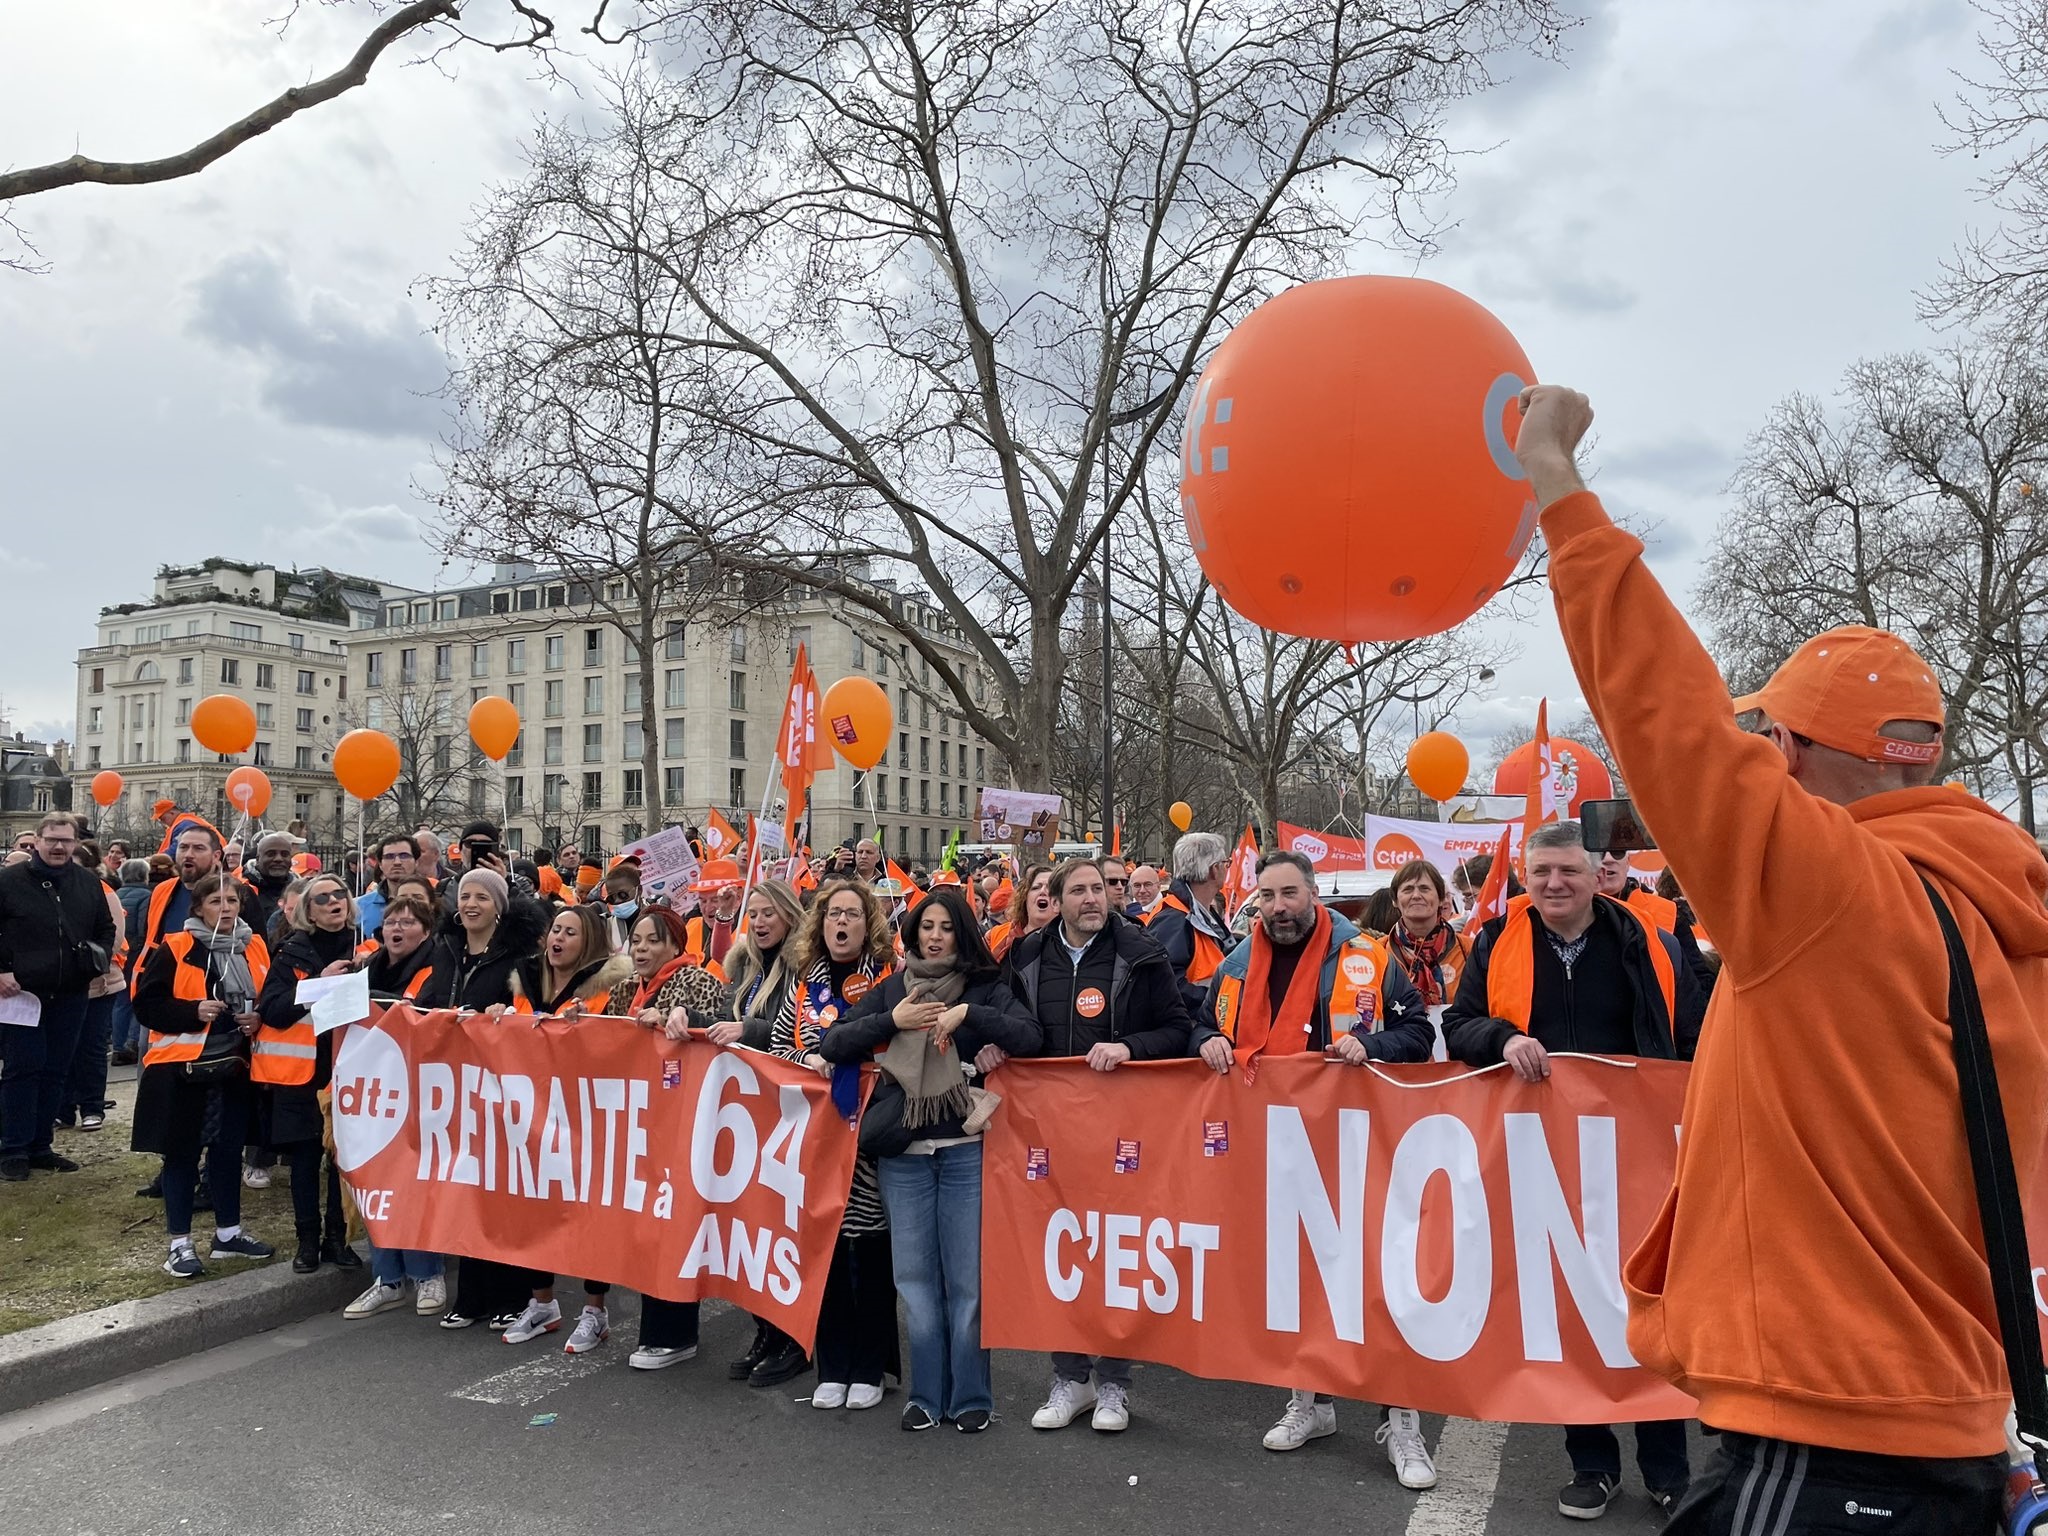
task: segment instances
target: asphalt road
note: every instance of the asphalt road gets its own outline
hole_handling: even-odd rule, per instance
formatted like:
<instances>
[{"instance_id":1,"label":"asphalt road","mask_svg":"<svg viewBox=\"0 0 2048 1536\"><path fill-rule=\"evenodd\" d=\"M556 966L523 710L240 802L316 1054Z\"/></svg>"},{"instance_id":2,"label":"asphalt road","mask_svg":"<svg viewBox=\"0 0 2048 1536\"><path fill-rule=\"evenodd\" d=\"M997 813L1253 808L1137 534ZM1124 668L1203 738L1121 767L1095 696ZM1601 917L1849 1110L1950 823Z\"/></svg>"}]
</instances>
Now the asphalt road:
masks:
<instances>
[{"instance_id":1,"label":"asphalt road","mask_svg":"<svg viewBox=\"0 0 2048 1536\"><path fill-rule=\"evenodd\" d=\"M626 1536L782 1532L1063 1534L1104 1521L1117 1533L1285 1530L1464 1536L1581 1530L1554 1512L1555 1491L1568 1476L1559 1429L1424 1421L1442 1481L1428 1494L1402 1491L1373 1436L1379 1415L1367 1404L1340 1404L1338 1434L1282 1456L1259 1445L1283 1403L1272 1389L1201 1381L1161 1367L1137 1367L1130 1431L1096 1435L1083 1421L1054 1434L1028 1427L1049 1375L1039 1356L996 1356L997 1425L982 1437L900 1431L901 1391L869 1413L811 1410L808 1379L761 1391L725 1380L724 1361L743 1349L752 1325L728 1306L709 1304L699 1358L656 1374L628 1370L634 1299L618 1296L612 1341L590 1357L563 1356L560 1337L509 1347L480 1329L449 1335L407 1309L353 1324L333 1314L0 1418L0 1536L311 1536L431 1532L460 1536ZM1658 1525L1632 1469L1601 1528L1636 1533Z\"/></svg>"}]
</instances>

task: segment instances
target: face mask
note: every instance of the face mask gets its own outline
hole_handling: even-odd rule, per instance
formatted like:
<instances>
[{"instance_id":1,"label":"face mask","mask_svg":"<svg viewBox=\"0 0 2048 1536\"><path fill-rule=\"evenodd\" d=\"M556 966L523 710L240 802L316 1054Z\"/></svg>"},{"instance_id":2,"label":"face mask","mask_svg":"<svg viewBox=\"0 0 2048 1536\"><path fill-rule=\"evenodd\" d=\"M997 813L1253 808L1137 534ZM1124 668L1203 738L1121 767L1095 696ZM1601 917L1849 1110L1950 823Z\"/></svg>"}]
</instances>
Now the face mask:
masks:
<instances>
[{"instance_id":1,"label":"face mask","mask_svg":"<svg viewBox=\"0 0 2048 1536\"><path fill-rule=\"evenodd\" d=\"M610 909L611 916L629 919L636 915L639 909L638 901L625 901L613 905Z\"/></svg>"}]
</instances>

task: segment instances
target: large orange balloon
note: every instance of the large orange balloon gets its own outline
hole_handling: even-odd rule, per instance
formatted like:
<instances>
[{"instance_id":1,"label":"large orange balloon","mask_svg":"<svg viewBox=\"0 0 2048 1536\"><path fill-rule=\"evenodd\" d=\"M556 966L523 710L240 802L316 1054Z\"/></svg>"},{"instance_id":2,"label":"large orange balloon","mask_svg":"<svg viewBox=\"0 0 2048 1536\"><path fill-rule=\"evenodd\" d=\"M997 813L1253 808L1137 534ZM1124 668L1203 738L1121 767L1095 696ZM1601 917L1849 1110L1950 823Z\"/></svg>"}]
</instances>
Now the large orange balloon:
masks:
<instances>
[{"instance_id":1,"label":"large orange balloon","mask_svg":"<svg viewBox=\"0 0 2048 1536\"><path fill-rule=\"evenodd\" d=\"M887 692L866 677L845 677L834 683L824 694L820 710L834 750L855 768L865 772L875 768L887 751L894 720L893 711Z\"/></svg>"},{"instance_id":2,"label":"large orange balloon","mask_svg":"<svg viewBox=\"0 0 2048 1536\"><path fill-rule=\"evenodd\" d=\"M1550 743L1560 776L1569 775L1572 788L1569 804L1569 815L1576 819L1583 801L1613 798L1613 782L1607 767L1590 748L1566 738L1552 737ZM1501 764L1495 773L1492 792L1497 795L1526 795L1534 752L1534 742L1516 748Z\"/></svg>"},{"instance_id":3,"label":"large orange balloon","mask_svg":"<svg viewBox=\"0 0 2048 1536\"><path fill-rule=\"evenodd\" d=\"M1469 754L1462 741L1447 732L1433 731L1418 738L1407 751L1406 764L1411 780L1424 795L1439 802L1446 801L1462 792L1469 767Z\"/></svg>"},{"instance_id":4,"label":"large orange balloon","mask_svg":"<svg viewBox=\"0 0 2048 1536\"><path fill-rule=\"evenodd\" d=\"M272 800L273 786L264 771L253 766L245 765L233 769L226 781L227 799L245 815L260 816Z\"/></svg>"},{"instance_id":5,"label":"large orange balloon","mask_svg":"<svg viewBox=\"0 0 2048 1536\"><path fill-rule=\"evenodd\" d=\"M1183 442L1182 510L1193 549L1217 592L1242 616L1270 630L1345 644L1419 637L1446 631L1478 610L1511 574L1534 531L1537 507L1511 448L1520 423L1515 396L1534 378L1530 363L1506 328L1480 305L1437 283L1404 277L1349 277L1301 284L1265 302L1239 323L1206 366L1192 399Z\"/></svg>"},{"instance_id":6,"label":"large orange balloon","mask_svg":"<svg viewBox=\"0 0 2048 1536\"><path fill-rule=\"evenodd\" d=\"M93 776L90 786L92 796L96 804L104 808L110 806L120 798L124 783L123 776L111 770L103 770Z\"/></svg>"},{"instance_id":7,"label":"large orange balloon","mask_svg":"<svg viewBox=\"0 0 2048 1536\"><path fill-rule=\"evenodd\" d=\"M391 737L380 731L358 728L344 735L334 749L332 764L336 778L346 792L360 800L373 800L391 788L401 772L401 759L398 747Z\"/></svg>"},{"instance_id":8,"label":"large orange balloon","mask_svg":"<svg viewBox=\"0 0 2048 1536\"><path fill-rule=\"evenodd\" d=\"M231 756L248 750L255 740L257 729L256 715L249 704L233 695L217 694L202 698L193 708L189 722L193 737L208 751Z\"/></svg>"},{"instance_id":9,"label":"large orange balloon","mask_svg":"<svg viewBox=\"0 0 2048 1536\"><path fill-rule=\"evenodd\" d=\"M468 726L472 739L480 750L492 761L503 761L517 741L521 724L517 709L506 699L494 696L488 696L477 701L469 711Z\"/></svg>"}]
</instances>

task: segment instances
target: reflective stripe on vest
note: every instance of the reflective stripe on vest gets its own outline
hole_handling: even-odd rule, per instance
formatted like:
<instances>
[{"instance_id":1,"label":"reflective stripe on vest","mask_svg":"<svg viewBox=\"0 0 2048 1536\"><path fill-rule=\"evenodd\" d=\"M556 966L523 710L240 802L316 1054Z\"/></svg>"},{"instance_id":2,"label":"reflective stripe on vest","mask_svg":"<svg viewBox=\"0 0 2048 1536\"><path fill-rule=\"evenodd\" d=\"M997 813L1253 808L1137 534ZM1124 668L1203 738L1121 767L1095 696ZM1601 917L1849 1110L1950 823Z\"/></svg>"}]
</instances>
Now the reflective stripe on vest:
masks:
<instances>
[{"instance_id":1,"label":"reflective stripe on vest","mask_svg":"<svg viewBox=\"0 0 2048 1536\"><path fill-rule=\"evenodd\" d=\"M314 1075L317 1052L317 1035L309 1014L296 1022L281 1028L265 1023L258 1031L253 1041L250 1074L252 1082L278 1086L298 1086L310 1083ZM294 975L302 982L310 973L295 970Z\"/></svg>"},{"instance_id":2,"label":"reflective stripe on vest","mask_svg":"<svg viewBox=\"0 0 2048 1536\"><path fill-rule=\"evenodd\" d=\"M1533 1004L1535 919L1524 920L1532 902L1524 895L1512 899L1504 926L1496 938L1489 959L1487 983L1489 1015L1507 1021L1526 1034ZM1644 914L1622 903L1612 902L1643 928L1666 1013L1667 1026L1675 1032L1675 971L1655 926Z\"/></svg>"},{"instance_id":3,"label":"reflective stripe on vest","mask_svg":"<svg viewBox=\"0 0 2048 1536\"><path fill-rule=\"evenodd\" d=\"M163 939L162 947L174 956L175 966L172 981L172 995L175 1000L196 1004L207 1000L207 973L203 968L191 964L189 958L196 942L190 934L181 932ZM188 1033L164 1033L151 1029L142 1065L147 1066L196 1060L201 1055L209 1030L203 1029ZM244 957L250 967L253 982L259 992L267 975L268 956L259 939L252 939Z\"/></svg>"}]
</instances>

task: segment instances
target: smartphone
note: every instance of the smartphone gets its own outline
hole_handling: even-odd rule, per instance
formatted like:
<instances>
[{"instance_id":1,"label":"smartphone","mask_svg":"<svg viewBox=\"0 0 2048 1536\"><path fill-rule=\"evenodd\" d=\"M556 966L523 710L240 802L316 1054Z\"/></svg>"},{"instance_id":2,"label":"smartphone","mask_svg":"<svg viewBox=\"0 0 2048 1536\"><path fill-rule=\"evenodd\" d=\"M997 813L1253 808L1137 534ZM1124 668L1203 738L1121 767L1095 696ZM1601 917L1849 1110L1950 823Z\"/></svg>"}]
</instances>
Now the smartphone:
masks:
<instances>
[{"instance_id":1,"label":"smartphone","mask_svg":"<svg viewBox=\"0 0 2048 1536\"><path fill-rule=\"evenodd\" d=\"M1619 853L1654 849L1656 844L1648 829L1634 812L1631 799L1607 799L1582 801L1579 816L1585 848L1594 853Z\"/></svg>"}]
</instances>

